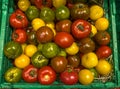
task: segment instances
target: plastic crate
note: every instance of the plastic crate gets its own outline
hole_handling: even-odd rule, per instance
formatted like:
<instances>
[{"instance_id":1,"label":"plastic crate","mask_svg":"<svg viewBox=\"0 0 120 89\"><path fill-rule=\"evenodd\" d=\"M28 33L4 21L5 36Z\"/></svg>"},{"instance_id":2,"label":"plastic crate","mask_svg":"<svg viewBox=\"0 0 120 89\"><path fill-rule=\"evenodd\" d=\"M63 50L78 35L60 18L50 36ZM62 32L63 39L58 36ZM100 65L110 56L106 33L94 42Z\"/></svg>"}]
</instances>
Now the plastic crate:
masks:
<instances>
[{"instance_id":1,"label":"plastic crate","mask_svg":"<svg viewBox=\"0 0 120 89\"><path fill-rule=\"evenodd\" d=\"M120 8L119 7L120 3L119 5L120 1L118 0L116 0L116 25L117 33L118 47L118 54L119 58L118 56L119 68L119 79L118 83L119 85L118 86L120 87L120 45L119 47L120 43L120 34L119 36L120 32Z\"/></svg>"},{"instance_id":2,"label":"plastic crate","mask_svg":"<svg viewBox=\"0 0 120 89\"><path fill-rule=\"evenodd\" d=\"M109 31L111 35L111 39L110 46L112 48L113 56L112 54L113 58L113 67L114 71L113 72L113 76L111 80L104 83L98 80L95 80L92 84L88 85L82 85L79 83L78 83L75 85L63 85L65 84L58 82L60 81L56 81L51 85L42 85L38 83L34 83L30 84L31 83L25 83L22 79L20 82L11 84L12 83L7 83L4 79L4 73L10 66L11 68L11 64L9 60L5 56L3 52L4 45L9 41L10 41L11 37L10 39L11 35L12 29L9 25L9 18L10 14L14 11L13 7L14 5L13 0L3 0L2 3L3 3L2 6L2 17L1 21L2 20L1 26L0 30L1 28L1 34L2 32L0 40L1 42L0 46L1 50L0 55L0 87L3 88L27 88L31 89L29 88L37 89L35 88L40 89L47 89L45 88L50 89L50 88L53 89L53 88L55 89L76 88L90 88L88 89L93 88L91 89L96 88L113 88L117 86L118 86L119 80L118 80L120 75L119 70L118 53L117 38L116 23L115 16L116 12L115 7L115 1L113 0L104 0L104 6L106 14L106 16L109 20L110 22L110 26L108 31Z\"/></svg>"}]
</instances>

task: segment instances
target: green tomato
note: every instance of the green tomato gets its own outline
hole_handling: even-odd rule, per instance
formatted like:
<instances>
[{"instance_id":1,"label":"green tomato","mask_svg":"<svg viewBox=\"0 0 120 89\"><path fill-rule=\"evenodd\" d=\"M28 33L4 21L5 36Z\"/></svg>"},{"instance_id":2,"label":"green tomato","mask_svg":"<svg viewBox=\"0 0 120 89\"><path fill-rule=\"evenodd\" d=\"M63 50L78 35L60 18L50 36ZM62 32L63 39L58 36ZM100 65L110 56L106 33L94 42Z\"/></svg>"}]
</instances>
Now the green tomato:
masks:
<instances>
[{"instance_id":1,"label":"green tomato","mask_svg":"<svg viewBox=\"0 0 120 89\"><path fill-rule=\"evenodd\" d=\"M41 43L39 43L37 47L39 52L43 51L42 50L43 44Z\"/></svg>"},{"instance_id":2,"label":"green tomato","mask_svg":"<svg viewBox=\"0 0 120 89\"><path fill-rule=\"evenodd\" d=\"M92 69L88 69L91 71L95 78L99 77L98 76L98 73L95 68L90 68Z\"/></svg>"},{"instance_id":3,"label":"green tomato","mask_svg":"<svg viewBox=\"0 0 120 89\"><path fill-rule=\"evenodd\" d=\"M52 42L47 42L49 43L44 44L42 48L42 54L47 58L52 58L56 56L60 51L60 49L56 44Z\"/></svg>"},{"instance_id":4,"label":"green tomato","mask_svg":"<svg viewBox=\"0 0 120 89\"><path fill-rule=\"evenodd\" d=\"M49 60L38 51L31 57L31 61L34 66L38 68L40 68L47 65Z\"/></svg>"},{"instance_id":5,"label":"green tomato","mask_svg":"<svg viewBox=\"0 0 120 89\"><path fill-rule=\"evenodd\" d=\"M54 21L55 17L55 14L53 10L47 7L43 7L42 9L41 7L40 18L42 19L46 22L50 22Z\"/></svg>"},{"instance_id":6,"label":"green tomato","mask_svg":"<svg viewBox=\"0 0 120 89\"><path fill-rule=\"evenodd\" d=\"M19 43L12 41L8 42L7 44L5 44L4 48L4 52L5 56L6 56L11 59L14 59L21 55L23 51L22 48L22 47Z\"/></svg>"},{"instance_id":7,"label":"green tomato","mask_svg":"<svg viewBox=\"0 0 120 89\"><path fill-rule=\"evenodd\" d=\"M57 56L61 56L66 57L67 55L66 51L63 49L61 49L59 53L58 52Z\"/></svg>"},{"instance_id":8,"label":"green tomato","mask_svg":"<svg viewBox=\"0 0 120 89\"><path fill-rule=\"evenodd\" d=\"M70 12L68 8L65 6L63 5L57 8L56 9L55 13L56 17L57 20L61 20L68 19L70 16Z\"/></svg>"},{"instance_id":9,"label":"green tomato","mask_svg":"<svg viewBox=\"0 0 120 89\"><path fill-rule=\"evenodd\" d=\"M29 6L29 7L25 12L26 15L29 20L33 20L35 18L39 17L39 9L36 8L38 7L33 6Z\"/></svg>"},{"instance_id":10,"label":"green tomato","mask_svg":"<svg viewBox=\"0 0 120 89\"><path fill-rule=\"evenodd\" d=\"M10 83L16 83L20 81L22 73L22 70L16 67L12 67L10 68L5 72L5 76L4 76L6 81Z\"/></svg>"}]
</instances>

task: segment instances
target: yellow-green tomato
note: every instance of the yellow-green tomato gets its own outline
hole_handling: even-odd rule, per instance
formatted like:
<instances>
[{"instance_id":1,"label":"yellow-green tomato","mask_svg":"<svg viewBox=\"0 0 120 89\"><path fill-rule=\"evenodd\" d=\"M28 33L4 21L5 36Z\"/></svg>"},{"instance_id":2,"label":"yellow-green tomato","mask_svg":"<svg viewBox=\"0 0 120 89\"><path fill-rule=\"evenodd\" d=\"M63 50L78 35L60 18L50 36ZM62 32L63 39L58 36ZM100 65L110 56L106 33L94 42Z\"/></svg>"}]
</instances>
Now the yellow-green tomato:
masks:
<instances>
[{"instance_id":1,"label":"yellow-green tomato","mask_svg":"<svg viewBox=\"0 0 120 89\"><path fill-rule=\"evenodd\" d=\"M73 55L77 54L79 50L79 45L78 47L77 43L73 42L73 43L70 47L66 48L65 49L66 53L70 54L68 55Z\"/></svg>"},{"instance_id":2,"label":"yellow-green tomato","mask_svg":"<svg viewBox=\"0 0 120 89\"><path fill-rule=\"evenodd\" d=\"M19 0L17 4L18 4L19 9L23 11L26 11L30 5L31 5L29 0Z\"/></svg>"}]
</instances>

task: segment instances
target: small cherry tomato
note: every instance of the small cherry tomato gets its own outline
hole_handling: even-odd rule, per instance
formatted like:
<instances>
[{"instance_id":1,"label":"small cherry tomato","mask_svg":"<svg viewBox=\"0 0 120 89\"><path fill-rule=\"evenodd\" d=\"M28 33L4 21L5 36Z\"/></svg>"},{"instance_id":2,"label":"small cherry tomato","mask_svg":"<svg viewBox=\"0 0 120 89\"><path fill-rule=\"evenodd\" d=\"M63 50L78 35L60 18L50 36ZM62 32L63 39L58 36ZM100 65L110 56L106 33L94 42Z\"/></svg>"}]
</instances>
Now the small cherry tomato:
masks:
<instances>
[{"instance_id":1,"label":"small cherry tomato","mask_svg":"<svg viewBox=\"0 0 120 89\"><path fill-rule=\"evenodd\" d=\"M74 41L74 39L71 34L70 34L66 32L59 32L55 35L54 39L55 43L61 47L63 48L67 48L67 47L71 46Z\"/></svg>"},{"instance_id":2,"label":"small cherry tomato","mask_svg":"<svg viewBox=\"0 0 120 89\"><path fill-rule=\"evenodd\" d=\"M99 31L99 33L98 31L94 37L95 40L97 44L102 45L108 45L110 42L110 38L111 38L109 33L106 31Z\"/></svg>"},{"instance_id":3,"label":"small cherry tomato","mask_svg":"<svg viewBox=\"0 0 120 89\"><path fill-rule=\"evenodd\" d=\"M107 58L108 57L112 54L112 51L110 47L108 46L100 46L96 51L96 53L99 59L103 58Z\"/></svg>"},{"instance_id":4,"label":"small cherry tomato","mask_svg":"<svg viewBox=\"0 0 120 89\"><path fill-rule=\"evenodd\" d=\"M13 31L12 36L13 41L15 41L22 44L23 43L25 43L27 39L27 34L25 30L23 29L17 29Z\"/></svg>"},{"instance_id":5,"label":"small cherry tomato","mask_svg":"<svg viewBox=\"0 0 120 89\"><path fill-rule=\"evenodd\" d=\"M62 56L57 56L51 59L51 63L50 63L52 67L57 73L61 73L62 72L66 69L68 62L66 58Z\"/></svg>"},{"instance_id":6,"label":"small cherry tomato","mask_svg":"<svg viewBox=\"0 0 120 89\"><path fill-rule=\"evenodd\" d=\"M60 74L60 79L64 84L71 85L76 84L78 81L78 73L77 72L70 69L69 69L67 70L66 70Z\"/></svg>"},{"instance_id":7,"label":"small cherry tomato","mask_svg":"<svg viewBox=\"0 0 120 89\"><path fill-rule=\"evenodd\" d=\"M91 32L91 24L88 22L84 20L78 19L79 20L75 20L72 25L71 30L72 33L75 38L79 39L83 38L88 37Z\"/></svg>"},{"instance_id":8,"label":"small cherry tomato","mask_svg":"<svg viewBox=\"0 0 120 89\"><path fill-rule=\"evenodd\" d=\"M40 84L48 85L53 83L56 79L56 74L54 70L49 66L45 66L41 68L38 73L38 80Z\"/></svg>"},{"instance_id":9,"label":"small cherry tomato","mask_svg":"<svg viewBox=\"0 0 120 89\"><path fill-rule=\"evenodd\" d=\"M19 9L18 9L10 15L10 20L9 18L10 25L14 28L24 28L28 26L28 20L25 14Z\"/></svg>"},{"instance_id":10,"label":"small cherry tomato","mask_svg":"<svg viewBox=\"0 0 120 89\"><path fill-rule=\"evenodd\" d=\"M26 83L27 82L32 83L37 81L38 69L32 65L29 65L23 69L22 73L22 77Z\"/></svg>"},{"instance_id":11,"label":"small cherry tomato","mask_svg":"<svg viewBox=\"0 0 120 89\"><path fill-rule=\"evenodd\" d=\"M51 7L52 5L52 0L29 0L32 1L35 6L39 9L41 9L43 7Z\"/></svg>"}]
</instances>

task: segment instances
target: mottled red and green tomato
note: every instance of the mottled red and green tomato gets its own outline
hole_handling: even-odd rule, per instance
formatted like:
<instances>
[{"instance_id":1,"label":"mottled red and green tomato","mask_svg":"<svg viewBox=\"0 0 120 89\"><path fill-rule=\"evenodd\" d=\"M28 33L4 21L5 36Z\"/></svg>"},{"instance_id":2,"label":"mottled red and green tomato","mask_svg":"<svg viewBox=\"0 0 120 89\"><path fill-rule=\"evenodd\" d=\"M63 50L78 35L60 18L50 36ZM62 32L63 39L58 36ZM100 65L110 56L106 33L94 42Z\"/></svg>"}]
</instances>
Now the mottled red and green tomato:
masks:
<instances>
[{"instance_id":1,"label":"mottled red and green tomato","mask_svg":"<svg viewBox=\"0 0 120 89\"><path fill-rule=\"evenodd\" d=\"M57 56L53 58L52 58L50 63L52 67L57 73L61 73L62 72L66 69L68 62L66 58L62 56Z\"/></svg>"},{"instance_id":2,"label":"mottled red and green tomato","mask_svg":"<svg viewBox=\"0 0 120 89\"><path fill-rule=\"evenodd\" d=\"M82 19L87 20L89 17L90 12L89 8L87 4L82 3L78 2L80 3L73 4L72 8L70 9L71 13L71 16L73 20ZM76 1L77 0L75 0L75 1Z\"/></svg>"},{"instance_id":3,"label":"mottled red and green tomato","mask_svg":"<svg viewBox=\"0 0 120 89\"><path fill-rule=\"evenodd\" d=\"M82 53L86 53L91 52L95 50L95 43L91 38L87 37L88 38L84 38L80 40L78 44L79 46L79 51Z\"/></svg>"},{"instance_id":4,"label":"mottled red and green tomato","mask_svg":"<svg viewBox=\"0 0 120 89\"><path fill-rule=\"evenodd\" d=\"M36 37L38 42L40 43L44 43L51 42L53 40L54 34L52 30L52 29L47 26L43 26L39 28L36 32Z\"/></svg>"},{"instance_id":5,"label":"mottled red and green tomato","mask_svg":"<svg viewBox=\"0 0 120 89\"><path fill-rule=\"evenodd\" d=\"M78 67L80 64L80 57L77 55L68 55L67 59L68 61L68 65L71 65L73 67Z\"/></svg>"},{"instance_id":6,"label":"mottled red and green tomato","mask_svg":"<svg viewBox=\"0 0 120 89\"><path fill-rule=\"evenodd\" d=\"M110 38L111 38L109 33L106 31L99 31L99 33L98 31L94 37L95 40L97 44L102 45L108 45L110 42Z\"/></svg>"}]
</instances>

